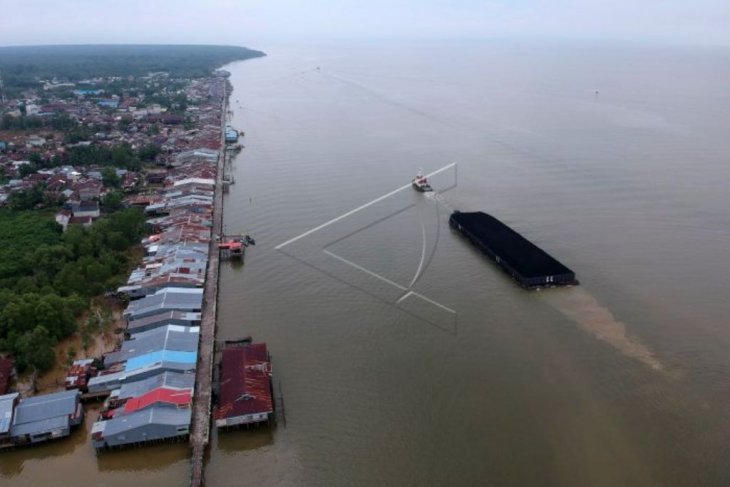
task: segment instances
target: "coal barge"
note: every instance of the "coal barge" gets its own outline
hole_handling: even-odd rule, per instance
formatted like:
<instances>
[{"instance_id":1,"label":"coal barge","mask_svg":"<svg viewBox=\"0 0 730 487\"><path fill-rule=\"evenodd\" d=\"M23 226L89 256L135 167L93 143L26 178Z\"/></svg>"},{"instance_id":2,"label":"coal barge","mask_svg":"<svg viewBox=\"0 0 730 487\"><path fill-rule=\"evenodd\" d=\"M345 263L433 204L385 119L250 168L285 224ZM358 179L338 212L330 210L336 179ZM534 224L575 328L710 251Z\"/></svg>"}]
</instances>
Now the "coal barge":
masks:
<instances>
[{"instance_id":1,"label":"coal barge","mask_svg":"<svg viewBox=\"0 0 730 487\"><path fill-rule=\"evenodd\" d=\"M529 289L544 287L573 285L578 284L574 272L518 233L494 217L482 212L463 212L455 211L451 216L449 222L451 227L457 230L465 236L486 255L497 264L523 287Z\"/></svg>"}]
</instances>

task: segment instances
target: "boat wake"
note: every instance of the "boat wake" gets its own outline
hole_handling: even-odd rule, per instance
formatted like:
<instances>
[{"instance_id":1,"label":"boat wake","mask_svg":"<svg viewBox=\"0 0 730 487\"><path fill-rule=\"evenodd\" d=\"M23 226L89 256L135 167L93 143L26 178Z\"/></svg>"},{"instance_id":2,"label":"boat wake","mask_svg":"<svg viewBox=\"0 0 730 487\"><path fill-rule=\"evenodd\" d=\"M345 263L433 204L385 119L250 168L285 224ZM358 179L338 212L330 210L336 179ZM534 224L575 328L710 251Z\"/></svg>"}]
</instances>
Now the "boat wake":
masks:
<instances>
[{"instance_id":1,"label":"boat wake","mask_svg":"<svg viewBox=\"0 0 730 487\"><path fill-rule=\"evenodd\" d=\"M434 192L427 179L445 173L453 175L453 183L441 191L447 191L457 185L456 163L451 163L426 175L420 174L411 182L342 214L278 245L274 249L349 286L451 334L456 334L458 325L457 312L448 306L426 296L415 289L429 267L438 247L440 232L439 225L426 225L427 218L432 216L440 222L440 205L419 204L419 198L423 196L430 198ZM408 276L388 277L387 272L368 262L368 253L343 256L341 244L369 229L415 208L417 212L420 225L420 255L414 273ZM418 197L410 197L414 189L418 192ZM372 245L367 249L372 252Z\"/></svg>"},{"instance_id":2,"label":"boat wake","mask_svg":"<svg viewBox=\"0 0 730 487\"><path fill-rule=\"evenodd\" d=\"M594 297L583 288L574 288L563 292L545 293L541 295L546 303L573 321L582 329L627 356L637 360L657 371L666 371L665 367L658 359L653 351L641 342L639 338L628 333L626 324L616 319L613 314Z\"/></svg>"},{"instance_id":3,"label":"boat wake","mask_svg":"<svg viewBox=\"0 0 730 487\"><path fill-rule=\"evenodd\" d=\"M424 197L432 201L447 210L450 214L458 209L455 204L443 194L436 191L432 191L434 192L424 193Z\"/></svg>"}]
</instances>

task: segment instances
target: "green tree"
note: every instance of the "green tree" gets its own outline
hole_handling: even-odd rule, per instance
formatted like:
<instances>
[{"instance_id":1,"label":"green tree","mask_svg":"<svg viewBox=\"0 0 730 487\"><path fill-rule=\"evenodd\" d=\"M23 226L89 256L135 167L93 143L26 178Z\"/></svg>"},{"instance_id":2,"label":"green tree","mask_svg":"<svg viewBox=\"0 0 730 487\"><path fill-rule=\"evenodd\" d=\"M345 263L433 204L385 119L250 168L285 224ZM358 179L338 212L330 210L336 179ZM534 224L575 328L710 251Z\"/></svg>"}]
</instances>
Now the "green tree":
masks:
<instances>
[{"instance_id":1,"label":"green tree","mask_svg":"<svg viewBox=\"0 0 730 487\"><path fill-rule=\"evenodd\" d=\"M117 124L117 128L121 131L123 132L127 131L127 130L131 124L131 120L125 118L121 118L118 122Z\"/></svg>"},{"instance_id":2,"label":"green tree","mask_svg":"<svg viewBox=\"0 0 730 487\"><path fill-rule=\"evenodd\" d=\"M53 129L66 132L70 131L78 127L78 122L66 114L59 114L61 115L56 115L50 120L50 125Z\"/></svg>"},{"instance_id":3,"label":"green tree","mask_svg":"<svg viewBox=\"0 0 730 487\"><path fill-rule=\"evenodd\" d=\"M93 245L91 241L87 236L87 232L80 226L70 226L63 237L64 243L73 256L74 260L86 255L92 255L94 251ZM96 223L102 223L100 221Z\"/></svg>"},{"instance_id":4,"label":"green tree","mask_svg":"<svg viewBox=\"0 0 730 487\"><path fill-rule=\"evenodd\" d=\"M54 288L63 295L77 294L80 295L86 295L89 290L88 283L87 283L81 270L76 262L68 262L56 276L54 280Z\"/></svg>"},{"instance_id":5,"label":"green tree","mask_svg":"<svg viewBox=\"0 0 730 487\"><path fill-rule=\"evenodd\" d=\"M38 167L43 167L44 160L40 153L36 152L31 152L29 155L28 159L33 166L37 168Z\"/></svg>"},{"instance_id":6,"label":"green tree","mask_svg":"<svg viewBox=\"0 0 730 487\"><path fill-rule=\"evenodd\" d=\"M123 201L123 195L118 191L111 191L102 197L101 202L101 207L109 212L113 212L118 210L122 208L124 204Z\"/></svg>"},{"instance_id":7,"label":"green tree","mask_svg":"<svg viewBox=\"0 0 730 487\"><path fill-rule=\"evenodd\" d=\"M18 169L19 175L22 179L26 177L37 172L37 166L33 163L32 162L29 164L24 164L20 165ZM37 156L37 153L34 153L31 155L36 154Z\"/></svg>"},{"instance_id":8,"label":"green tree","mask_svg":"<svg viewBox=\"0 0 730 487\"><path fill-rule=\"evenodd\" d=\"M54 293L49 295L41 296L38 300L35 311L35 318L37 323L43 325L54 339L58 340L72 334L76 328L74 317L68 308L64 299Z\"/></svg>"},{"instance_id":9,"label":"green tree","mask_svg":"<svg viewBox=\"0 0 730 487\"><path fill-rule=\"evenodd\" d=\"M10 332L23 333L31 330L36 324L35 306L37 302L37 295L30 293L21 296L17 295L6 305L0 314L0 329L9 334Z\"/></svg>"},{"instance_id":10,"label":"green tree","mask_svg":"<svg viewBox=\"0 0 730 487\"><path fill-rule=\"evenodd\" d=\"M157 155L161 152L161 148L154 143L150 143L143 146L137 151L137 155L141 161L149 162L154 161Z\"/></svg>"},{"instance_id":11,"label":"green tree","mask_svg":"<svg viewBox=\"0 0 730 487\"><path fill-rule=\"evenodd\" d=\"M38 184L28 190L18 191L11 193L8 199L8 204L14 211L25 210L31 210L42 204L44 200L44 193L42 185Z\"/></svg>"},{"instance_id":12,"label":"green tree","mask_svg":"<svg viewBox=\"0 0 730 487\"><path fill-rule=\"evenodd\" d=\"M54 348L55 342L45 327L39 324L31 331L20 336L15 342L15 350L16 364L20 370L30 367L39 372L45 371L51 368L55 362L55 355Z\"/></svg>"},{"instance_id":13,"label":"green tree","mask_svg":"<svg viewBox=\"0 0 730 487\"><path fill-rule=\"evenodd\" d=\"M121 182L121 178L116 174L116 168L112 167L104 167L101 172L102 174L102 182L105 187L109 187L118 188Z\"/></svg>"}]
</instances>

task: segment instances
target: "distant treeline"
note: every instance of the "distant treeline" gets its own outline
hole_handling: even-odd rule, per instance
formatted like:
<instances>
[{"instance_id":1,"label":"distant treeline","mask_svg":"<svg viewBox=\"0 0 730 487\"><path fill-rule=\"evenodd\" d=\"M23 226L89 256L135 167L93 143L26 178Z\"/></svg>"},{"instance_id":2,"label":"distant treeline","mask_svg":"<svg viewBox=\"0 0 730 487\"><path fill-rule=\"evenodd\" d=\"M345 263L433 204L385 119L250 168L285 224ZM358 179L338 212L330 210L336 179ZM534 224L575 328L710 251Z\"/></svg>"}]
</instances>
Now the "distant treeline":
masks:
<instances>
[{"instance_id":1,"label":"distant treeline","mask_svg":"<svg viewBox=\"0 0 730 487\"><path fill-rule=\"evenodd\" d=\"M71 45L67 46L34 46L0 47L0 72L6 88L10 90L37 86L37 79L57 79L71 82L96 77L123 76L142 76L152 72L168 72L175 77L193 78L207 76L215 69L229 62L264 56L263 52L235 46L169 45Z\"/></svg>"}]
</instances>

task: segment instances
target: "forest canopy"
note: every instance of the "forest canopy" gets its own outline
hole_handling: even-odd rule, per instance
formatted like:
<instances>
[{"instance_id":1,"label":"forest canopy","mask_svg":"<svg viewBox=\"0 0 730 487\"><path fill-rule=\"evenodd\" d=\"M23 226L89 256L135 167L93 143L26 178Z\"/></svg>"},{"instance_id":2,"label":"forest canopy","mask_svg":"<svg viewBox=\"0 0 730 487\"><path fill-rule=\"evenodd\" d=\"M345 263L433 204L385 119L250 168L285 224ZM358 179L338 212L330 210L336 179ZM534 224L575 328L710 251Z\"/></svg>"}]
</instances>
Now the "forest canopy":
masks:
<instances>
[{"instance_id":1,"label":"forest canopy","mask_svg":"<svg viewBox=\"0 0 730 487\"><path fill-rule=\"evenodd\" d=\"M172 77L193 78L208 76L215 69L230 62L264 56L263 52L236 46L190 45L61 45L57 46L32 46L0 47L0 73L7 89L35 87L39 79L55 79L73 82L96 77L133 76L144 76L151 72L168 72Z\"/></svg>"},{"instance_id":2,"label":"forest canopy","mask_svg":"<svg viewBox=\"0 0 730 487\"><path fill-rule=\"evenodd\" d=\"M53 345L76 331L76 317L86 309L90 298L114 289L123 282L131 264L128 250L138 243L144 232L144 215L139 209L123 209L101 218L88 230L78 226L71 226L64 234L50 212L38 211L13 211L5 209L0 211L0 350L10 352L15 356L18 369L31 368L42 371L53 365Z\"/></svg>"}]
</instances>

